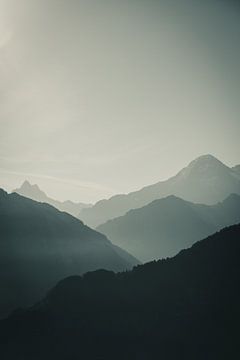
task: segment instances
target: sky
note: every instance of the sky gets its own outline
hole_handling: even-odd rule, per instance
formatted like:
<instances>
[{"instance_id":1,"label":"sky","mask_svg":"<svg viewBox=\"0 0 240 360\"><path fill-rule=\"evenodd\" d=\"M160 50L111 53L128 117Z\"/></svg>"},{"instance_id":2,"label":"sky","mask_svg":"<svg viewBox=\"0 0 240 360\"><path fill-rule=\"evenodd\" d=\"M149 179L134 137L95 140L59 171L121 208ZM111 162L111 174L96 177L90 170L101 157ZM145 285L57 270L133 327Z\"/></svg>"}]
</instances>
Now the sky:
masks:
<instances>
[{"instance_id":1,"label":"sky","mask_svg":"<svg viewBox=\"0 0 240 360\"><path fill-rule=\"evenodd\" d=\"M210 153L231 167L240 163L240 69L240 3L236 0L69 0L0 0L0 186L9 191L19 186L25 179L37 184L50 196L56 199L92 202L120 193L126 193L172 176L196 157Z\"/></svg>"}]
</instances>

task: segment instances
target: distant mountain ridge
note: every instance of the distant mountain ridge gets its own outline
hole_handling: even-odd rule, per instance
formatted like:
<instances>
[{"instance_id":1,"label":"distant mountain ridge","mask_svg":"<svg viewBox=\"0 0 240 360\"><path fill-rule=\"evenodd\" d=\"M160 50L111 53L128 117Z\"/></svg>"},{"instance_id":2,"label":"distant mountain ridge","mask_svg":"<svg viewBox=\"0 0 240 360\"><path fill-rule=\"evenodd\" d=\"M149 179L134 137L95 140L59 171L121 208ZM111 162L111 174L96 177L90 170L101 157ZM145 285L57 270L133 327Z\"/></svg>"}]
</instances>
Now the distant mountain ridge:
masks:
<instances>
[{"instance_id":1,"label":"distant mountain ridge","mask_svg":"<svg viewBox=\"0 0 240 360\"><path fill-rule=\"evenodd\" d=\"M0 188L0 286L1 290L0 303L0 316L4 315L15 308L32 304L40 297L44 296L47 290L63 277L101 268L117 271L129 269L139 262L129 254L111 243L105 236L86 226L78 219L47 204L34 201L16 193L8 194Z\"/></svg>"},{"instance_id":2,"label":"distant mountain ridge","mask_svg":"<svg viewBox=\"0 0 240 360\"><path fill-rule=\"evenodd\" d=\"M64 279L53 288L45 299L26 311L18 312L0 323L0 354L5 360L22 359L26 360L39 359L53 360L80 359L129 360L133 359L148 360L162 359L167 360L215 360L238 359L240 355L239 340L240 264L240 224L225 229L195 244L190 248L181 252L173 258L154 262L135 267L132 271L116 274L106 271L98 271Z\"/></svg>"},{"instance_id":3,"label":"distant mountain ridge","mask_svg":"<svg viewBox=\"0 0 240 360\"><path fill-rule=\"evenodd\" d=\"M214 233L224 227L232 225L240 222L240 195L235 194L231 194L227 199L215 205L209 205L197 204L189 202L172 195L161 199L155 200L149 204L141 208L131 210L121 217L116 218L105 223L96 228L97 230L110 238L113 243L128 251L142 261L145 262L160 258L164 258L172 256L176 254L182 249L189 247L195 242Z\"/></svg>"},{"instance_id":4,"label":"distant mountain ridge","mask_svg":"<svg viewBox=\"0 0 240 360\"><path fill-rule=\"evenodd\" d=\"M17 193L19 193L18 194L39 202L47 203L55 207L60 211L64 211L76 217L77 217L80 211L84 208L88 208L92 206L92 204L78 203L73 202L69 200L61 202L62 201L55 200L49 197L41 190L37 184L32 185L26 180L21 186L21 187L14 190L12 191Z\"/></svg>"},{"instance_id":5,"label":"distant mountain ridge","mask_svg":"<svg viewBox=\"0 0 240 360\"><path fill-rule=\"evenodd\" d=\"M174 195L191 202L200 203L211 205L223 200L232 193L240 194L240 179L237 174L237 169L230 168L211 155L203 155L190 163L187 167L183 169L175 176L167 180L145 187L138 191L132 192L126 195L118 195L114 196L108 200L102 200L98 202L92 207L88 209L83 209L79 215L82 221L92 227L96 227L111 219L124 215L129 210L142 207L153 201L170 195Z\"/></svg>"}]
</instances>

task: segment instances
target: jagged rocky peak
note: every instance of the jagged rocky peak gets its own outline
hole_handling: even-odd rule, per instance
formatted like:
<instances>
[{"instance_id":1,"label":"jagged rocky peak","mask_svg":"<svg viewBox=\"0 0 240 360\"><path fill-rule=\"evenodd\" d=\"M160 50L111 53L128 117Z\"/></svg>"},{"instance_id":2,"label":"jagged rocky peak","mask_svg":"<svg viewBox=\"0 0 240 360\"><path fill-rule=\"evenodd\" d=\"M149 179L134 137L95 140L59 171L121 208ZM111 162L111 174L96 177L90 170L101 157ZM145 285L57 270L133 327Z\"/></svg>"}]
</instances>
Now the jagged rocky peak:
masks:
<instances>
[{"instance_id":1,"label":"jagged rocky peak","mask_svg":"<svg viewBox=\"0 0 240 360\"><path fill-rule=\"evenodd\" d=\"M31 189L38 190L42 192L37 184L32 184L27 180L25 180L20 188L21 189Z\"/></svg>"}]
</instances>

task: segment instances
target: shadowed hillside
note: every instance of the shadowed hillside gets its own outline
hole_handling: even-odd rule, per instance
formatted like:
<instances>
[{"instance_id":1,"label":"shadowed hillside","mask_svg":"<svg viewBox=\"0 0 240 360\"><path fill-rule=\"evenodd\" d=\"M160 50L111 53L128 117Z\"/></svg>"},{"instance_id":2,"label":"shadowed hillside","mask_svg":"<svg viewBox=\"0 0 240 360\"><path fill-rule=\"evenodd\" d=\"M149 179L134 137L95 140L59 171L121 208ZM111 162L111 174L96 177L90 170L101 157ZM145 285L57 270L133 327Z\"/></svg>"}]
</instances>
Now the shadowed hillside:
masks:
<instances>
[{"instance_id":1,"label":"shadowed hillside","mask_svg":"<svg viewBox=\"0 0 240 360\"><path fill-rule=\"evenodd\" d=\"M47 290L63 277L101 268L117 271L131 268L138 261L124 251L115 246L103 235L85 226L82 222L68 214L61 212L49 205L39 203L23 197L15 193L9 194L0 189L0 285L1 289L0 306L0 317L17 307L30 305L45 294Z\"/></svg>"},{"instance_id":2,"label":"shadowed hillside","mask_svg":"<svg viewBox=\"0 0 240 360\"><path fill-rule=\"evenodd\" d=\"M99 226L97 230L106 235L112 242L128 251L139 259L144 262L175 255L179 251L190 246L198 240L209 235L226 226L232 225L240 222L240 195L232 194L222 202L211 206L188 202L174 196L156 200L149 204L141 208L129 211L126 215L109 221L104 224Z\"/></svg>"},{"instance_id":3,"label":"shadowed hillside","mask_svg":"<svg viewBox=\"0 0 240 360\"><path fill-rule=\"evenodd\" d=\"M240 165L237 165L232 168L232 169L239 179L240 179Z\"/></svg>"},{"instance_id":4,"label":"shadowed hillside","mask_svg":"<svg viewBox=\"0 0 240 360\"><path fill-rule=\"evenodd\" d=\"M146 360L159 358L173 360L177 359L202 360L237 359L240 355L238 331L240 316L239 308L240 294L239 278L240 274L240 224L225 229L193 245L190 249L182 251L174 258L153 262L136 267L130 272L116 274L106 271L99 271L88 273L81 277L71 277L61 281L52 289L44 300L29 310L13 314L10 318L0 322L0 350L5 360L20 359L107 359Z\"/></svg>"}]
</instances>

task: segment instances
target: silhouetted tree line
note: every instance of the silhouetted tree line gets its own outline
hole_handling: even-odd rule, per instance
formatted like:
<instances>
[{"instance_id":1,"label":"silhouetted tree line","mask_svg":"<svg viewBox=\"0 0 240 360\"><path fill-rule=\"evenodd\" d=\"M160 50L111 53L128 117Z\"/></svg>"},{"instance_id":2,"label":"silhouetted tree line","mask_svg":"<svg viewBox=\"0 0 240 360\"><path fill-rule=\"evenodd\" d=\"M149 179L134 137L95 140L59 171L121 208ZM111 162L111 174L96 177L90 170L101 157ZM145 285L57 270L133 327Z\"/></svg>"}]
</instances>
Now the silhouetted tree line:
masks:
<instances>
[{"instance_id":1,"label":"silhouetted tree line","mask_svg":"<svg viewBox=\"0 0 240 360\"><path fill-rule=\"evenodd\" d=\"M16 311L9 319L0 322L0 348L4 360L13 359L70 359L132 359L186 359L193 360L236 359L240 356L238 333L240 314L239 306L240 300L239 282L240 268L240 224L225 229L193 245L190 249L182 251L175 257L138 266L129 272L115 273L103 270L87 273L83 276L72 276L61 281L51 290L46 298L30 309Z\"/></svg>"}]
</instances>

